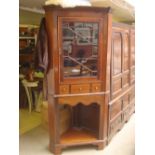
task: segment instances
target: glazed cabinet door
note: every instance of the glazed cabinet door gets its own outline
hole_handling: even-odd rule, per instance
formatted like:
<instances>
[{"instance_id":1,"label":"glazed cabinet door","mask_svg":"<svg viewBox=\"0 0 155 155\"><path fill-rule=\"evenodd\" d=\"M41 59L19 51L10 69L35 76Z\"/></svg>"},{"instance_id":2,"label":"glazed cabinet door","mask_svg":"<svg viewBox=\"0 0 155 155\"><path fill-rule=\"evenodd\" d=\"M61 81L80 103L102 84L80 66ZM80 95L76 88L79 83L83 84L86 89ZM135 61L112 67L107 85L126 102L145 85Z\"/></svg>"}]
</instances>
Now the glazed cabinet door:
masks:
<instances>
[{"instance_id":1,"label":"glazed cabinet door","mask_svg":"<svg viewBox=\"0 0 155 155\"><path fill-rule=\"evenodd\" d=\"M103 36L99 34L103 34L101 27L102 27L102 24L100 19L88 18L90 19L80 18L59 17L58 22L58 32L59 36L58 40L59 56L60 63L59 65L60 81L61 83L69 81L77 81L75 82L81 81L81 77L83 82L90 80L100 81L101 77L102 66L101 63L102 54L101 51L102 49L100 44L100 40L101 40Z\"/></svg>"},{"instance_id":2,"label":"glazed cabinet door","mask_svg":"<svg viewBox=\"0 0 155 155\"><path fill-rule=\"evenodd\" d=\"M104 23L102 18L88 18L82 17L84 18L74 17L58 17L58 40L59 64L58 62L59 86L60 86L59 91L60 94L75 94L101 92L102 90L102 82L104 77L103 74L104 63L103 59L104 55L104 48L103 44L104 32L103 28ZM62 87L67 87L68 84L68 88L62 90Z\"/></svg>"}]
</instances>

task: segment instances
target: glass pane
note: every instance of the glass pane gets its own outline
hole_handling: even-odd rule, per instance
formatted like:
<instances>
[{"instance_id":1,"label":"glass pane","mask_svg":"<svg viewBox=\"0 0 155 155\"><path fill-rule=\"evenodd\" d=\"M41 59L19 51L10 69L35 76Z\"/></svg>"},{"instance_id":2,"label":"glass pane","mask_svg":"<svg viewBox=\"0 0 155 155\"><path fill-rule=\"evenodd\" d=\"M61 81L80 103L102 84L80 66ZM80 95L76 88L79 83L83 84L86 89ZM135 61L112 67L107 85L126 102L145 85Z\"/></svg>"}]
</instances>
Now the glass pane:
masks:
<instances>
[{"instance_id":1,"label":"glass pane","mask_svg":"<svg viewBox=\"0 0 155 155\"><path fill-rule=\"evenodd\" d=\"M74 22L63 22L62 38L63 60L63 71L64 77L68 77L87 76L97 76L98 65L98 30L99 28L98 23L75 22Z\"/></svg>"}]
</instances>

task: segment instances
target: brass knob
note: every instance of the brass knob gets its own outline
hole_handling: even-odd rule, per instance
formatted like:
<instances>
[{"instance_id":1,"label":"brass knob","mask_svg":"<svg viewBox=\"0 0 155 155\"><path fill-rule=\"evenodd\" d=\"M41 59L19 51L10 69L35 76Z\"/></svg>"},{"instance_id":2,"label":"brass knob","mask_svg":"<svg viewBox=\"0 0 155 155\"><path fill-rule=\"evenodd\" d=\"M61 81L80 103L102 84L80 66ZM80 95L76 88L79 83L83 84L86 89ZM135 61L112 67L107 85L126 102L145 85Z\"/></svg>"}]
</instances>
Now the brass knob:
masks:
<instances>
[{"instance_id":1,"label":"brass knob","mask_svg":"<svg viewBox=\"0 0 155 155\"><path fill-rule=\"evenodd\" d=\"M95 89L98 90L98 87L96 85Z\"/></svg>"},{"instance_id":2,"label":"brass knob","mask_svg":"<svg viewBox=\"0 0 155 155\"><path fill-rule=\"evenodd\" d=\"M82 89L80 86L79 90L81 91Z\"/></svg>"}]
</instances>

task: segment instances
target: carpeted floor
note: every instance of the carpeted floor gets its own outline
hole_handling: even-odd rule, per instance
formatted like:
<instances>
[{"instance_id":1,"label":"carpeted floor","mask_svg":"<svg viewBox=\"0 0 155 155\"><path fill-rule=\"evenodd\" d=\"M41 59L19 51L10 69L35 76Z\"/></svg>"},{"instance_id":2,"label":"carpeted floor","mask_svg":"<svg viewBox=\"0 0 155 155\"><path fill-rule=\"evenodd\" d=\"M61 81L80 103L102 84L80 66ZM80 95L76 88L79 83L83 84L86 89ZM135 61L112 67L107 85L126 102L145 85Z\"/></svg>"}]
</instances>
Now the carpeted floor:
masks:
<instances>
[{"instance_id":1,"label":"carpeted floor","mask_svg":"<svg viewBox=\"0 0 155 155\"><path fill-rule=\"evenodd\" d=\"M134 128L134 116L133 114L128 123L126 123L121 131L113 138L108 146L103 150L99 151L94 148L96 147L88 146L76 147L72 148L68 148L62 151L62 155L86 155L84 154L91 155L134 155L135 153ZM49 139L47 130L46 130L41 126L38 127L32 130L27 133L20 136L20 155L52 155L52 154L48 149L48 145Z\"/></svg>"}]
</instances>

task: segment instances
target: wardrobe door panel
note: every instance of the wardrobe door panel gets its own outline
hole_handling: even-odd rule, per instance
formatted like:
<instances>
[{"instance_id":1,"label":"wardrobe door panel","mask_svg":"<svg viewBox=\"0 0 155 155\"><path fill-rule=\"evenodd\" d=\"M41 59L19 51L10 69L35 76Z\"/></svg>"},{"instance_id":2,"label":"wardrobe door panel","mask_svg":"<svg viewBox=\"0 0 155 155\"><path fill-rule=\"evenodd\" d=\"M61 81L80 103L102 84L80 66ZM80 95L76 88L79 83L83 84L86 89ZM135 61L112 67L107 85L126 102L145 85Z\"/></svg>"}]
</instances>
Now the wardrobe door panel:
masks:
<instances>
[{"instance_id":1,"label":"wardrobe door panel","mask_svg":"<svg viewBox=\"0 0 155 155\"><path fill-rule=\"evenodd\" d=\"M130 34L126 33L124 35L124 43L123 41L124 45L123 58L123 69L124 71L129 70L129 35Z\"/></svg>"},{"instance_id":2,"label":"wardrobe door panel","mask_svg":"<svg viewBox=\"0 0 155 155\"><path fill-rule=\"evenodd\" d=\"M114 33L113 36L113 48L112 46L113 52L113 75L115 75L121 73L122 67L122 62L121 58L122 54L122 40L121 33Z\"/></svg>"}]
</instances>

